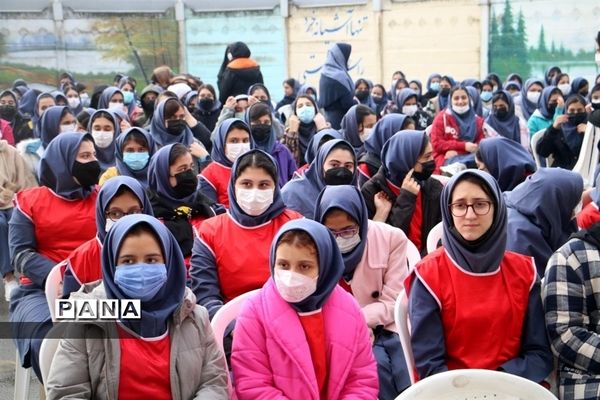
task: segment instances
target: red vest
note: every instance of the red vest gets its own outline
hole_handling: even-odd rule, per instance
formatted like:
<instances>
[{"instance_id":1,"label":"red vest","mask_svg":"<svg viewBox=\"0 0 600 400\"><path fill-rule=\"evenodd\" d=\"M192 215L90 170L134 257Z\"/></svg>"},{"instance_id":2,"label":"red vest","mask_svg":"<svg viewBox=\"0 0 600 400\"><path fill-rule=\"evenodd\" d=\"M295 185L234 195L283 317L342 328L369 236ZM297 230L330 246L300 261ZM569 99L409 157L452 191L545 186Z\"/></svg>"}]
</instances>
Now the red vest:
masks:
<instances>
[{"instance_id":1,"label":"red vest","mask_svg":"<svg viewBox=\"0 0 600 400\"><path fill-rule=\"evenodd\" d=\"M269 254L272 240L283 224L291 220L302 218L300 214L291 210L286 210L268 223L255 227L244 227L233 220L229 213L219 215L204 221L200 228L197 232L204 243L214 254L221 292L223 299L227 302L240 295L255 289L261 288L270 276L269 261Z\"/></svg>"},{"instance_id":2,"label":"red vest","mask_svg":"<svg viewBox=\"0 0 600 400\"><path fill-rule=\"evenodd\" d=\"M495 370L507 361L520 355L521 340L529 299L529 295L536 278L536 269L531 258L515 253L507 251L497 271L489 274L475 274L465 271L453 262L442 247L420 262L407 280L407 290L410 290L410 283L416 274L439 304L444 332L446 356L446 363L449 369L473 368Z\"/></svg>"},{"instance_id":3,"label":"red vest","mask_svg":"<svg viewBox=\"0 0 600 400\"><path fill-rule=\"evenodd\" d=\"M212 162L202 171L201 176L215 189L217 196L217 202L229 209L228 187L231 174L231 168L223 166L223 165L216 162Z\"/></svg>"},{"instance_id":4,"label":"red vest","mask_svg":"<svg viewBox=\"0 0 600 400\"><path fill-rule=\"evenodd\" d=\"M96 238L88 241L76 249L70 256L68 261L71 272L78 282L82 284L93 282L102 278L101 263L101 258L102 246L98 239Z\"/></svg>"},{"instance_id":5,"label":"red vest","mask_svg":"<svg viewBox=\"0 0 600 400\"><path fill-rule=\"evenodd\" d=\"M35 230L36 252L57 263L67 258L77 247L96 236L95 207L97 192L95 191L85 199L69 200L60 197L48 188L43 186L24 190L18 193L16 197L16 205L19 210L32 221ZM23 276L20 281L24 284L29 283L29 279Z\"/></svg>"},{"instance_id":6,"label":"red vest","mask_svg":"<svg viewBox=\"0 0 600 400\"><path fill-rule=\"evenodd\" d=\"M422 192L420 189L415 200L415 208L411 220L409 227L408 238L413 242L420 252L423 250L422 239L422 208Z\"/></svg>"},{"instance_id":7,"label":"red vest","mask_svg":"<svg viewBox=\"0 0 600 400\"><path fill-rule=\"evenodd\" d=\"M600 221L600 211L595 203L591 202L583 208L583 209L577 216L577 225L582 229L587 229L596 223Z\"/></svg>"}]
</instances>

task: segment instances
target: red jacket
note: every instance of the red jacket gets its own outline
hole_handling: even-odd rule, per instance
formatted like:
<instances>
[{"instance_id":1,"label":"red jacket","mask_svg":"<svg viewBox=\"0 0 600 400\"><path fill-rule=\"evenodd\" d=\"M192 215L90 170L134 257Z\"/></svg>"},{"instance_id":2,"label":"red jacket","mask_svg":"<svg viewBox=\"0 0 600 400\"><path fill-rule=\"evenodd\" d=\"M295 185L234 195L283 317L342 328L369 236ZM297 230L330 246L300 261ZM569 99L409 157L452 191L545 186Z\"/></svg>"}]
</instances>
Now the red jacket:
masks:
<instances>
[{"instance_id":1,"label":"red jacket","mask_svg":"<svg viewBox=\"0 0 600 400\"><path fill-rule=\"evenodd\" d=\"M433 154L436 164L435 174L440 172L439 168L444 164L446 151L455 151L460 155L469 153L465 149L466 142L460 139L460 128L454 116L446 109L438 114L435 118L432 124L430 134L430 139L433 149ZM475 139L472 143L479 143L484 137L484 129L483 131L484 120L476 114L475 118L477 127L477 131Z\"/></svg>"},{"instance_id":2,"label":"red jacket","mask_svg":"<svg viewBox=\"0 0 600 400\"><path fill-rule=\"evenodd\" d=\"M577 224L580 229L587 229L596 223L600 221L600 211L597 204L592 202L585 206L581 212L577 216Z\"/></svg>"}]
</instances>

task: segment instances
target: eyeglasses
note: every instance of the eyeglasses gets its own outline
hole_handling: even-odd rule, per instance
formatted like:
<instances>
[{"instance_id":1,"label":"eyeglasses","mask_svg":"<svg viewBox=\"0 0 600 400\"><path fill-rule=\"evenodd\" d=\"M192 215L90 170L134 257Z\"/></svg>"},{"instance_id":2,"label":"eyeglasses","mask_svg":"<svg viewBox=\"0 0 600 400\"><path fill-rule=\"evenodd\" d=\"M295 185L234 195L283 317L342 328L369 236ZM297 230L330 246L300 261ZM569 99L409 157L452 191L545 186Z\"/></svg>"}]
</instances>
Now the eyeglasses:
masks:
<instances>
[{"instance_id":1,"label":"eyeglasses","mask_svg":"<svg viewBox=\"0 0 600 400\"><path fill-rule=\"evenodd\" d=\"M115 222L123 217L127 215L140 214L142 213L143 209L137 208L139 209L133 209L127 212L124 212L120 210L116 209L107 211L105 214L106 217L114 222Z\"/></svg>"},{"instance_id":2,"label":"eyeglasses","mask_svg":"<svg viewBox=\"0 0 600 400\"><path fill-rule=\"evenodd\" d=\"M487 215L490 212L492 201L482 201L477 201L471 204L463 203L453 203L449 205L450 210L453 216L458 217L463 217L467 214L469 206L477 216Z\"/></svg>"},{"instance_id":3,"label":"eyeglasses","mask_svg":"<svg viewBox=\"0 0 600 400\"><path fill-rule=\"evenodd\" d=\"M336 231L330 229L330 231L335 238L341 237L342 238L347 239L351 238L356 235L359 229L358 227L353 227L355 228L349 228L344 230Z\"/></svg>"}]
</instances>

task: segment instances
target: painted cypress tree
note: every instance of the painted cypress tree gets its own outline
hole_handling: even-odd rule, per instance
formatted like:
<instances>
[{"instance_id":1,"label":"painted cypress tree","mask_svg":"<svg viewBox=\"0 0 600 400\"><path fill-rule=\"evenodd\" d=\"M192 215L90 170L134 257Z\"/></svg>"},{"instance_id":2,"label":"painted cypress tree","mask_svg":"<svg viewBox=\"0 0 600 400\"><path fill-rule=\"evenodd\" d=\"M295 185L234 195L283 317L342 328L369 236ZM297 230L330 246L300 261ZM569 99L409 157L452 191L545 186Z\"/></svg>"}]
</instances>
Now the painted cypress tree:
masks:
<instances>
[{"instance_id":1,"label":"painted cypress tree","mask_svg":"<svg viewBox=\"0 0 600 400\"><path fill-rule=\"evenodd\" d=\"M542 25L540 29L540 33L538 43L538 51L542 57L548 52L548 50L546 46L546 41L545 37L544 26Z\"/></svg>"},{"instance_id":2,"label":"painted cypress tree","mask_svg":"<svg viewBox=\"0 0 600 400\"><path fill-rule=\"evenodd\" d=\"M525 25L525 20L522 11L520 9L518 17L516 34L515 49L515 57L519 67L519 73L523 76L530 76L531 71L531 67L529 63L529 57L527 45L527 35Z\"/></svg>"}]
</instances>

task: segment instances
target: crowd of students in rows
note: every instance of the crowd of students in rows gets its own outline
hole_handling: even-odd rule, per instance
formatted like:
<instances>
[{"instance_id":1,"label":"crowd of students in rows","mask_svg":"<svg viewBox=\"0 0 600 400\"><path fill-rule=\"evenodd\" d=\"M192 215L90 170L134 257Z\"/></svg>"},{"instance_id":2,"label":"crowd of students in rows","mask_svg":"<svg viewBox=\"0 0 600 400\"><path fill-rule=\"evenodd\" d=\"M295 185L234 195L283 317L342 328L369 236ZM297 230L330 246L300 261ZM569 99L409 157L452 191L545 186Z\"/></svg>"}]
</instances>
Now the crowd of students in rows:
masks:
<instances>
[{"instance_id":1,"label":"crowd of students in rows","mask_svg":"<svg viewBox=\"0 0 600 400\"><path fill-rule=\"evenodd\" d=\"M53 326L43 286L50 270L59 264L63 275L63 297L141 299L142 319L107 325L95 322L77 325L61 341L45 384L50 398L226 398L229 364L237 398L394 398L411 384L393 316L394 303L403 290L408 298L415 368L420 379L451 368L499 369L546 385L556 357L562 399L595 399L600 393L597 304L600 244L600 194L595 190L584 192L583 179L573 168L587 127L600 126L600 76L592 84L550 68L542 80L511 75L502 83L494 73L481 81L432 74L425 85L395 72L390 90L362 78L354 83L347 72L351 46L339 42L329 48L318 89L291 79L284 81L285 96L276 106L246 45L240 42L227 46L218 82L219 91L189 75L175 75L165 66L155 69L152 84L137 92L135 79L118 75L113 85L97 87L86 105L83 87L69 74L61 75L60 90L41 94L21 80L0 93L0 262L20 363L38 374L40 343ZM226 331L225 354L216 343L209 322L225 303L259 287L261 292L247 301L235 325ZM427 256L428 232L442 222L442 247ZM537 168L531 152L554 156L554 168ZM424 259L409 271L406 256L413 245ZM530 138L541 131L537 149L530 149ZM454 176L448 181L432 175L442 172Z\"/></svg>"}]
</instances>

